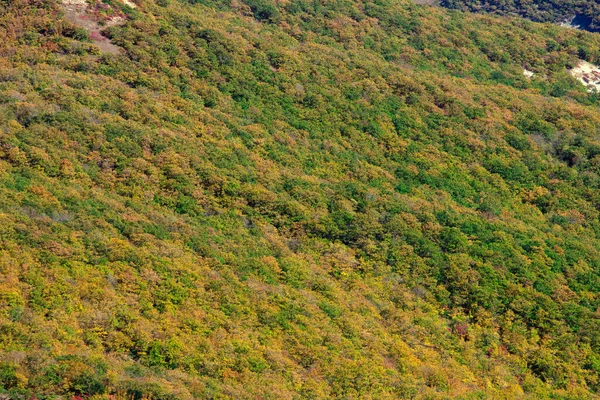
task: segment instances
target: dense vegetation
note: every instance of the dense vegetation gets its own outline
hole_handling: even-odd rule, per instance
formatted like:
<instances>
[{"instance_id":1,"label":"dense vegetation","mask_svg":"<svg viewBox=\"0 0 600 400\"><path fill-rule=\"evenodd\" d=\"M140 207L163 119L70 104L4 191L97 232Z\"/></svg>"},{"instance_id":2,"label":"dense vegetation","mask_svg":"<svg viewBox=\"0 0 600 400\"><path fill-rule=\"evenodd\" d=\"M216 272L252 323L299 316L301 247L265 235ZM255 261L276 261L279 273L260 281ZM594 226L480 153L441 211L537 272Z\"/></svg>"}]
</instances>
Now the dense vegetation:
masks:
<instances>
[{"instance_id":1,"label":"dense vegetation","mask_svg":"<svg viewBox=\"0 0 600 400\"><path fill-rule=\"evenodd\" d=\"M15 399L83 397L153 399L220 398L591 398L600 391L600 122L597 98L565 72L579 57L595 63L600 57L599 36L519 19L504 20L387 0L290 1L250 0L246 2L145 0L134 9L113 1L129 19L125 25L110 28L107 34L124 50L122 55L99 54L86 32L65 22L55 0L0 0L0 391ZM537 73L531 80L523 76L523 66Z\"/></svg>"},{"instance_id":2,"label":"dense vegetation","mask_svg":"<svg viewBox=\"0 0 600 400\"><path fill-rule=\"evenodd\" d=\"M491 13L499 15L508 15L525 17L538 22L562 22L571 21L575 16L577 21L585 30L596 31L600 31L600 3L596 0L535 0L531 1L513 0L440 0L440 4L445 7L466 11Z\"/></svg>"}]
</instances>

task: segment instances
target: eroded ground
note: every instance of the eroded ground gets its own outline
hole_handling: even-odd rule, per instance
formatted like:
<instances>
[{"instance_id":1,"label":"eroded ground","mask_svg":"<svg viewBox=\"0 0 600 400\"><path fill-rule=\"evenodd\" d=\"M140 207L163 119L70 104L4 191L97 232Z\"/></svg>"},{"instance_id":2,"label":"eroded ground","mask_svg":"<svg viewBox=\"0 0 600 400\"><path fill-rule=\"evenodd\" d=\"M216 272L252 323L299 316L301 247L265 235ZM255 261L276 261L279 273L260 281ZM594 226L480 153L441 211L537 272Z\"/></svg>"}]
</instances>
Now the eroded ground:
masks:
<instances>
[{"instance_id":1,"label":"eroded ground","mask_svg":"<svg viewBox=\"0 0 600 400\"><path fill-rule=\"evenodd\" d=\"M571 75L577 79L581 82L587 87L590 92L596 90L600 91L600 68L588 62L581 60L574 68L569 71Z\"/></svg>"},{"instance_id":2,"label":"eroded ground","mask_svg":"<svg viewBox=\"0 0 600 400\"><path fill-rule=\"evenodd\" d=\"M125 15L105 4L101 3L92 6L85 0L62 0L61 4L65 14L65 19L74 24L87 30L92 41L103 53L116 54L120 54L121 48L110 41L107 37L102 34L102 31L107 28L125 23L126 19ZM99 6L107 8L111 15L100 17L98 11ZM136 4L129 0L124 0L124 4L135 9Z\"/></svg>"}]
</instances>

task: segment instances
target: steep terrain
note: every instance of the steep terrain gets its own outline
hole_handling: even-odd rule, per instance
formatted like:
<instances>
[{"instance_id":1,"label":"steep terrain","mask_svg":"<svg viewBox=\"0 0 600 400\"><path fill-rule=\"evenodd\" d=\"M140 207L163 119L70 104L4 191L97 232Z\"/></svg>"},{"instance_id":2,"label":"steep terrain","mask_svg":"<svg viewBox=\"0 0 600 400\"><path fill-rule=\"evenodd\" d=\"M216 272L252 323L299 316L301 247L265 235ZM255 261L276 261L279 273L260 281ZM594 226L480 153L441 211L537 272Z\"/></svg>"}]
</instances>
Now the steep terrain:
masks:
<instances>
[{"instance_id":1,"label":"steep terrain","mask_svg":"<svg viewBox=\"0 0 600 400\"><path fill-rule=\"evenodd\" d=\"M89 4L99 21L118 14L124 21L101 32L119 51L102 52L86 29L68 22L63 4L54 0L0 0L0 393L14 399L87 398L139 399L448 398L595 398L600 388L600 121L597 96L567 72L583 60L597 65L600 57L599 35L516 19L501 19L393 1L210 1L140 0L135 8L120 2Z\"/></svg>"},{"instance_id":2,"label":"steep terrain","mask_svg":"<svg viewBox=\"0 0 600 400\"><path fill-rule=\"evenodd\" d=\"M537 22L550 22L559 23L565 26L596 32L600 31L600 3L596 0L534 0L530 1L512 0L441 0L435 3L449 8L468 11L492 13L499 15L521 16Z\"/></svg>"}]
</instances>

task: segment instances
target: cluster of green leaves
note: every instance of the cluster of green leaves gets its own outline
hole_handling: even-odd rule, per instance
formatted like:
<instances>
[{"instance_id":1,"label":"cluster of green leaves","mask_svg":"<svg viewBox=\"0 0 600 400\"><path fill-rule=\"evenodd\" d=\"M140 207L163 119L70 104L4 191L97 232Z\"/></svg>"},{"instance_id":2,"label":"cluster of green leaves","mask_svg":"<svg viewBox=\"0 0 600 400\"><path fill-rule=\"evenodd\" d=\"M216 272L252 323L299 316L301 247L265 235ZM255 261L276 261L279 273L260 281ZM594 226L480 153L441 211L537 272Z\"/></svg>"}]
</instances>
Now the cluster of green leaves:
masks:
<instances>
[{"instance_id":1,"label":"cluster of green leaves","mask_svg":"<svg viewBox=\"0 0 600 400\"><path fill-rule=\"evenodd\" d=\"M0 2L0 359L0 390L15 398L77 396L168 399L203 398L484 398L507 397L588 398L600 391L600 155L598 99L564 72L579 56L593 62L600 58L600 40L596 36L518 20L506 21L393 1L201 2L147 1L128 11L129 22L106 33L124 50L122 56L100 55L82 33L56 16L61 8L53 0ZM524 65L537 73L531 81L521 74Z\"/></svg>"}]
</instances>

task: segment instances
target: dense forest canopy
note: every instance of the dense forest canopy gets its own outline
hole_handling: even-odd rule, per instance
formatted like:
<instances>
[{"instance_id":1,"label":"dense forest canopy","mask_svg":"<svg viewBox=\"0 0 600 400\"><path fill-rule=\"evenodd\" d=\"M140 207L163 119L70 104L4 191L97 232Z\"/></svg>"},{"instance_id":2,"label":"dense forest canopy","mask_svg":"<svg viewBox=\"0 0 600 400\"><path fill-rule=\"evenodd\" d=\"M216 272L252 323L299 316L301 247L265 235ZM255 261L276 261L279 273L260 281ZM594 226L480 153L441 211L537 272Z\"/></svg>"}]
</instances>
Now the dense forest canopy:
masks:
<instances>
[{"instance_id":1,"label":"dense forest canopy","mask_svg":"<svg viewBox=\"0 0 600 400\"><path fill-rule=\"evenodd\" d=\"M375 0L224 1L141 0L133 7L117 0L86 4L117 51L113 54L95 45L105 38L65 19L65 6L54 0L0 0L0 394L14 399L89 398L99 399L290 398L521 398L588 399L600 392L600 117L598 97L566 73L580 58L595 64L600 58L600 35L530 22L420 6L408 1Z\"/></svg>"},{"instance_id":2,"label":"dense forest canopy","mask_svg":"<svg viewBox=\"0 0 600 400\"><path fill-rule=\"evenodd\" d=\"M440 0L440 4L445 7L466 11L491 13L499 15L508 15L525 17L537 22L569 23L572 21L583 29L593 31L600 31L600 2L597 0L535 0L531 1L515 0Z\"/></svg>"}]
</instances>

